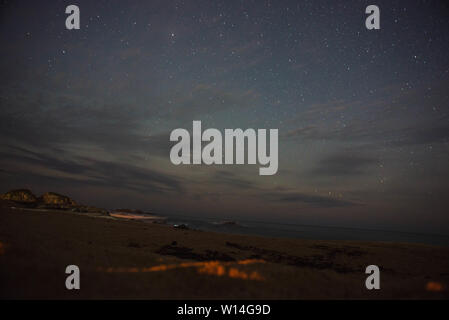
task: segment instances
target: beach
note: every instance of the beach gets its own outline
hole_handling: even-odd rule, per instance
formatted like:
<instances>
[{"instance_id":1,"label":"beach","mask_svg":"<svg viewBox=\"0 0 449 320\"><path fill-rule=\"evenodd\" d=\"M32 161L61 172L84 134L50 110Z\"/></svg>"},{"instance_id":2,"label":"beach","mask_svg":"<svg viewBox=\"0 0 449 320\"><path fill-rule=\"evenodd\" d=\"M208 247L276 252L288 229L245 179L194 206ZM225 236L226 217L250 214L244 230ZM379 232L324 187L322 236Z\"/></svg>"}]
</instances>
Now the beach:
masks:
<instances>
[{"instance_id":1,"label":"beach","mask_svg":"<svg viewBox=\"0 0 449 320\"><path fill-rule=\"evenodd\" d=\"M24 208L1 207L0 216L0 298L6 299L290 299L449 299L449 247L405 243L314 240L279 238L200 231L159 223L147 223L103 215L76 213L64 211L37 211ZM380 269L380 290L367 290L365 286L366 277L365 270L368 265L377 265ZM80 270L80 290L67 290L65 286L66 277L65 270L68 265L77 265Z\"/></svg>"}]
</instances>

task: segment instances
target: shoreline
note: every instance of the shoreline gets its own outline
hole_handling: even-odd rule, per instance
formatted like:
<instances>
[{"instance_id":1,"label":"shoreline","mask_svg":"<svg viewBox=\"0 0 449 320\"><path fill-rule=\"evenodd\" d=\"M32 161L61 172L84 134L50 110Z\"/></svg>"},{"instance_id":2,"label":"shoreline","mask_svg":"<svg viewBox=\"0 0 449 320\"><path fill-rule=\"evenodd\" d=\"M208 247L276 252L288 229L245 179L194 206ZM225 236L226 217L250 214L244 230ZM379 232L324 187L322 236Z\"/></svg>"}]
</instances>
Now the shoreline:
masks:
<instances>
[{"instance_id":1,"label":"shoreline","mask_svg":"<svg viewBox=\"0 0 449 320\"><path fill-rule=\"evenodd\" d=\"M112 210L98 209L104 212L96 211L82 211L66 209L48 208L38 208L23 206L11 206L12 202L8 205L2 202L1 206L16 210L26 210L38 212L59 212L80 214L86 216L138 221L150 223L154 223L180 225L189 229L199 230L207 232L215 232L227 234L236 234L258 236L273 238L280 238L310 240L339 241L358 241L432 245L444 247L449 247L449 235L445 234L436 234L421 232L393 230L388 230L339 226L326 226L295 223L284 223L267 221L240 219L228 219L223 220L218 217L212 218L201 218L193 216L176 215L166 214L165 216L137 210L125 209L118 209ZM351 231L349 238L347 231ZM358 234L357 238L354 234Z\"/></svg>"},{"instance_id":2,"label":"shoreline","mask_svg":"<svg viewBox=\"0 0 449 320\"><path fill-rule=\"evenodd\" d=\"M220 220L219 218L213 219L214 218L201 219L197 217L177 215L167 215L163 218L170 223L185 224L193 227L191 228L209 232L216 232L230 234L239 234L252 235L273 238L302 239L332 241L355 241L378 242L431 245L445 247L449 247L449 235L441 234L435 234L420 232L410 232L406 231L374 229L351 227L327 226L311 225L295 223L290 224L267 221L236 219ZM351 231L351 237L344 237L349 233L346 231ZM323 238L319 238L318 233L325 234ZM357 233L359 237L355 237Z\"/></svg>"},{"instance_id":3,"label":"shoreline","mask_svg":"<svg viewBox=\"0 0 449 320\"><path fill-rule=\"evenodd\" d=\"M449 248L420 244L360 241L294 239L211 232L189 229L178 229L166 224L146 223L126 219L63 211L37 212L33 210L0 208L0 240L2 247L0 258L0 297L5 298L59 298L64 299L95 298L184 299L341 299L345 298L364 299L448 299L449 271ZM82 290L76 293L64 289L65 267L71 264L79 265L82 275ZM366 265L378 264L382 273L382 290L368 291L364 286ZM428 289L428 283L441 283L441 290Z\"/></svg>"},{"instance_id":4,"label":"shoreline","mask_svg":"<svg viewBox=\"0 0 449 320\"><path fill-rule=\"evenodd\" d=\"M206 232L216 233L224 235L235 235L260 237L270 239L282 239L322 241L353 242L389 244L414 245L432 246L445 248L449 248L449 236L440 234L432 234L412 232L384 230L343 227L327 226L320 226L296 224L291 225L308 228L325 229L350 230L362 232L388 233L394 235L407 235L425 237L438 237L445 238L445 242L432 242L408 241L364 239L342 239L326 238L306 237L298 235L290 236L277 234L281 231L291 231L286 229L269 229L272 231L276 230L275 235L266 234L248 227L247 230L239 232L230 228L226 230L216 230L205 228L189 227L188 221L194 221L205 223L213 226L226 227L227 225L194 218L192 220L186 215L184 220L182 216L177 216L179 221L184 221L179 224L186 226L188 230ZM8 209L17 210L21 210L46 213L67 214L71 214L93 218L111 219L118 221L130 221L149 224L155 223L173 228L176 224L171 222L178 220L169 215L163 216L146 213L142 214L138 214L122 213L113 211L106 215L94 212L76 212L67 210L32 208L10 207ZM240 222L267 224L271 224L271 222L244 220L239 220L238 226L247 227L246 225L240 224ZM288 224L277 223L280 225L290 226Z\"/></svg>"}]
</instances>

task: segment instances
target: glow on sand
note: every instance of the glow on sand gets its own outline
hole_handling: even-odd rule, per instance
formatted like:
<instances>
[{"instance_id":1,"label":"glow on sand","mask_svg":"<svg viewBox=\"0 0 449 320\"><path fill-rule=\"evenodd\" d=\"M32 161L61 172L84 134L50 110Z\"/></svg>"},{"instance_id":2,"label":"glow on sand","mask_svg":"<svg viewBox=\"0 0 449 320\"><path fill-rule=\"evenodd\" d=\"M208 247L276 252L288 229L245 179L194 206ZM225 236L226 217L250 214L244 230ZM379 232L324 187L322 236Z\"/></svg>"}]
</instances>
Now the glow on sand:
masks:
<instances>
[{"instance_id":1,"label":"glow on sand","mask_svg":"<svg viewBox=\"0 0 449 320\"><path fill-rule=\"evenodd\" d=\"M158 272L177 269L188 268L195 268L199 274L203 274L248 280L255 280L260 281L265 279L256 271L249 272L238 269L238 266L265 263L265 261L260 259L247 259L233 262L210 261L200 262L185 262L177 264L164 264L148 267L144 267L140 268L136 267L109 267L105 268L99 267L97 271L109 273L135 273Z\"/></svg>"}]
</instances>

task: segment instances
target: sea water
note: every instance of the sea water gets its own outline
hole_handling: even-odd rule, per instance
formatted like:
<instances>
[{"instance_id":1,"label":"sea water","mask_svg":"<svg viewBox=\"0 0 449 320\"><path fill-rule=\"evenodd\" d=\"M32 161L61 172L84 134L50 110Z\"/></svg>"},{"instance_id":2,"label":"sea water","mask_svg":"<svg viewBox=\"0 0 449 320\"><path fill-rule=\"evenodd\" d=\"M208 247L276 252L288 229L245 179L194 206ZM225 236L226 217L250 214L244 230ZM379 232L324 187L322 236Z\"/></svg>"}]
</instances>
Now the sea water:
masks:
<instances>
[{"instance_id":1,"label":"sea water","mask_svg":"<svg viewBox=\"0 0 449 320\"><path fill-rule=\"evenodd\" d=\"M449 246L449 235L445 235L418 233L398 231L391 231L367 229L316 226L296 224L289 224L247 220L227 221L217 219L207 218L201 219L193 217L184 216L166 215L166 223L172 225L179 225L183 224L192 229L207 231L238 234L244 234L257 235L269 237L276 237L295 238L317 240L342 240L365 241L399 242L408 243L418 243L445 246Z\"/></svg>"}]
</instances>

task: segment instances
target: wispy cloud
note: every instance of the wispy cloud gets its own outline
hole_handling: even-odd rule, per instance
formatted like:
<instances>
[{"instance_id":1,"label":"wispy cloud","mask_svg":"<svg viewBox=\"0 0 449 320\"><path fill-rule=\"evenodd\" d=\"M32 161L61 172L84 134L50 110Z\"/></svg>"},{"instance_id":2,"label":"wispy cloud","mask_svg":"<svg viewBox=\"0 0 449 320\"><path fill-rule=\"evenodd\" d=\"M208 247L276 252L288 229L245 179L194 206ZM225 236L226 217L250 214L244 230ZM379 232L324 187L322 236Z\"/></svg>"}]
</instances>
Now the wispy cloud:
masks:
<instances>
[{"instance_id":1,"label":"wispy cloud","mask_svg":"<svg viewBox=\"0 0 449 320\"><path fill-rule=\"evenodd\" d=\"M371 166L375 165L378 161L375 159L361 154L355 153L337 152L326 156L322 159L318 161L317 166L308 173L313 176L317 175L332 176L349 176L365 174L367 169Z\"/></svg>"},{"instance_id":2,"label":"wispy cloud","mask_svg":"<svg viewBox=\"0 0 449 320\"><path fill-rule=\"evenodd\" d=\"M308 194L299 192L270 192L264 194L263 198L269 201L279 202L286 203L300 203L312 206L313 207L325 208L338 207L343 207L354 206L358 204L352 202L337 198L327 197L319 195Z\"/></svg>"}]
</instances>

